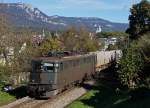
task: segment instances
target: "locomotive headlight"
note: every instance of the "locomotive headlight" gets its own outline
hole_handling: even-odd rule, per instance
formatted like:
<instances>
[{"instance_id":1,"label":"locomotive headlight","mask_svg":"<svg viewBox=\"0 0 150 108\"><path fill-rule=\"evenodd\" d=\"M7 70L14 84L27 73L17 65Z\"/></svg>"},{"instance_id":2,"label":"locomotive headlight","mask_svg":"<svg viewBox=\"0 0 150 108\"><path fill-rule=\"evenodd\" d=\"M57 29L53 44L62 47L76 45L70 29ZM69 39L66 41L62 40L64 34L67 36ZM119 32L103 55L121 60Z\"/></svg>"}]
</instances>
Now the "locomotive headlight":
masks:
<instances>
[{"instance_id":1,"label":"locomotive headlight","mask_svg":"<svg viewBox=\"0 0 150 108\"><path fill-rule=\"evenodd\" d=\"M53 81L51 80L49 80L49 83L53 83Z\"/></svg>"},{"instance_id":2,"label":"locomotive headlight","mask_svg":"<svg viewBox=\"0 0 150 108\"><path fill-rule=\"evenodd\" d=\"M34 83L35 81L36 80L32 80L30 81Z\"/></svg>"},{"instance_id":3,"label":"locomotive headlight","mask_svg":"<svg viewBox=\"0 0 150 108\"><path fill-rule=\"evenodd\" d=\"M57 67L60 65L58 63L54 65Z\"/></svg>"}]
</instances>

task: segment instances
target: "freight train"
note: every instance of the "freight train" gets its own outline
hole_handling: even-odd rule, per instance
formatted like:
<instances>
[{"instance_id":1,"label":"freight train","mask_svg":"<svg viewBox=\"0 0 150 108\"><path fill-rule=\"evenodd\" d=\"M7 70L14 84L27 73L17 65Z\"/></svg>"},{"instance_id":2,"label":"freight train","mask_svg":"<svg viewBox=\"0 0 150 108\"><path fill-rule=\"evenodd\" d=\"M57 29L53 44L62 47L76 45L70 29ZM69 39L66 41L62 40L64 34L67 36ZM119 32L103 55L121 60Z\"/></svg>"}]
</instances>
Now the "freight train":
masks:
<instances>
[{"instance_id":1,"label":"freight train","mask_svg":"<svg viewBox=\"0 0 150 108\"><path fill-rule=\"evenodd\" d=\"M103 51L91 52L87 54L78 55L66 56L62 57L58 56L42 57L34 58L32 61L32 71L30 74L30 81L28 87L28 92L30 96L37 97L42 97L40 98L46 97L50 97L54 96L59 93L60 93L71 86L82 83L83 82L87 79L95 76L101 69L106 67L107 66L113 61L120 57L121 55L121 51L119 50L116 50L112 51Z\"/></svg>"}]
</instances>

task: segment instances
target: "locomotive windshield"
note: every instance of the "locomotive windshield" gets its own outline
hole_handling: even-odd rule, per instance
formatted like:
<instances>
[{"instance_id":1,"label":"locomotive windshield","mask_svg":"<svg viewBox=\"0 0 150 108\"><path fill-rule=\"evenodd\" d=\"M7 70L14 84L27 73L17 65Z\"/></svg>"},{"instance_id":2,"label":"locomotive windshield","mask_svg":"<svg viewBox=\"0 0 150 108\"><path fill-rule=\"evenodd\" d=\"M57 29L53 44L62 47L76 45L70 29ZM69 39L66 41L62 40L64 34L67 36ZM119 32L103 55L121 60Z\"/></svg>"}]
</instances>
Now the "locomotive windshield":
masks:
<instances>
[{"instance_id":1,"label":"locomotive windshield","mask_svg":"<svg viewBox=\"0 0 150 108\"><path fill-rule=\"evenodd\" d=\"M41 62L33 62L32 65L33 72L48 72L52 73L57 71L58 67L58 64L57 63L53 63Z\"/></svg>"},{"instance_id":2,"label":"locomotive windshield","mask_svg":"<svg viewBox=\"0 0 150 108\"><path fill-rule=\"evenodd\" d=\"M44 72L54 72L55 68L54 69L54 64L50 63L43 63L42 69L43 67Z\"/></svg>"}]
</instances>

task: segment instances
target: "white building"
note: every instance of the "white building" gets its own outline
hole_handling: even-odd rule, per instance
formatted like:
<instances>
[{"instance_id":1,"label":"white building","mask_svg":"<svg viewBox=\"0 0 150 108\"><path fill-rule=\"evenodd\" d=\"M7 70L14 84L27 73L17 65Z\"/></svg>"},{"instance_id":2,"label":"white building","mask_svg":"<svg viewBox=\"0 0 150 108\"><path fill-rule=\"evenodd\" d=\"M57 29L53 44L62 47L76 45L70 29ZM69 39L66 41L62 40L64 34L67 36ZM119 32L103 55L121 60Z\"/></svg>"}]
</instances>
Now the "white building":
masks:
<instances>
[{"instance_id":1,"label":"white building","mask_svg":"<svg viewBox=\"0 0 150 108\"><path fill-rule=\"evenodd\" d=\"M100 43L104 43L104 46L103 50L106 50L107 49L109 45L116 45L117 41L118 43L118 38L100 38Z\"/></svg>"},{"instance_id":2,"label":"white building","mask_svg":"<svg viewBox=\"0 0 150 108\"><path fill-rule=\"evenodd\" d=\"M101 33L102 31L101 25L100 27L99 25L96 31L96 33Z\"/></svg>"}]
</instances>

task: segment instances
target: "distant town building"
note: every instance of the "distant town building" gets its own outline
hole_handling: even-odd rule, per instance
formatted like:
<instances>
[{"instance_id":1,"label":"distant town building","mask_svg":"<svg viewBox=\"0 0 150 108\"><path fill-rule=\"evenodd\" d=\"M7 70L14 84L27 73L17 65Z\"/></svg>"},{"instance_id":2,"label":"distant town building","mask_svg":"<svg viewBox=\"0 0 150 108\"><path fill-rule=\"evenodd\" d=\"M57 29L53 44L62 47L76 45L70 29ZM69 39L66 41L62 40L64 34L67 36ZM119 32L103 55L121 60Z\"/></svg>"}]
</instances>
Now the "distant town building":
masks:
<instances>
[{"instance_id":1,"label":"distant town building","mask_svg":"<svg viewBox=\"0 0 150 108\"><path fill-rule=\"evenodd\" d=\"M101 25L100 27L99 25L96 31L96 33L101 33L102 31Z\"/></svg>"},{"instance_id":2,"label":"distant town building","mask_svg":"<svg viewBox=\"0 0 150 108\"><path fill-rule=\"evenodd\" d=\"M106 50L107 49L109 45L116 45L118 41L118 38L99 38L100 43L104 43L104 48L102 49Z\"/></svg>"}]
</instances>

